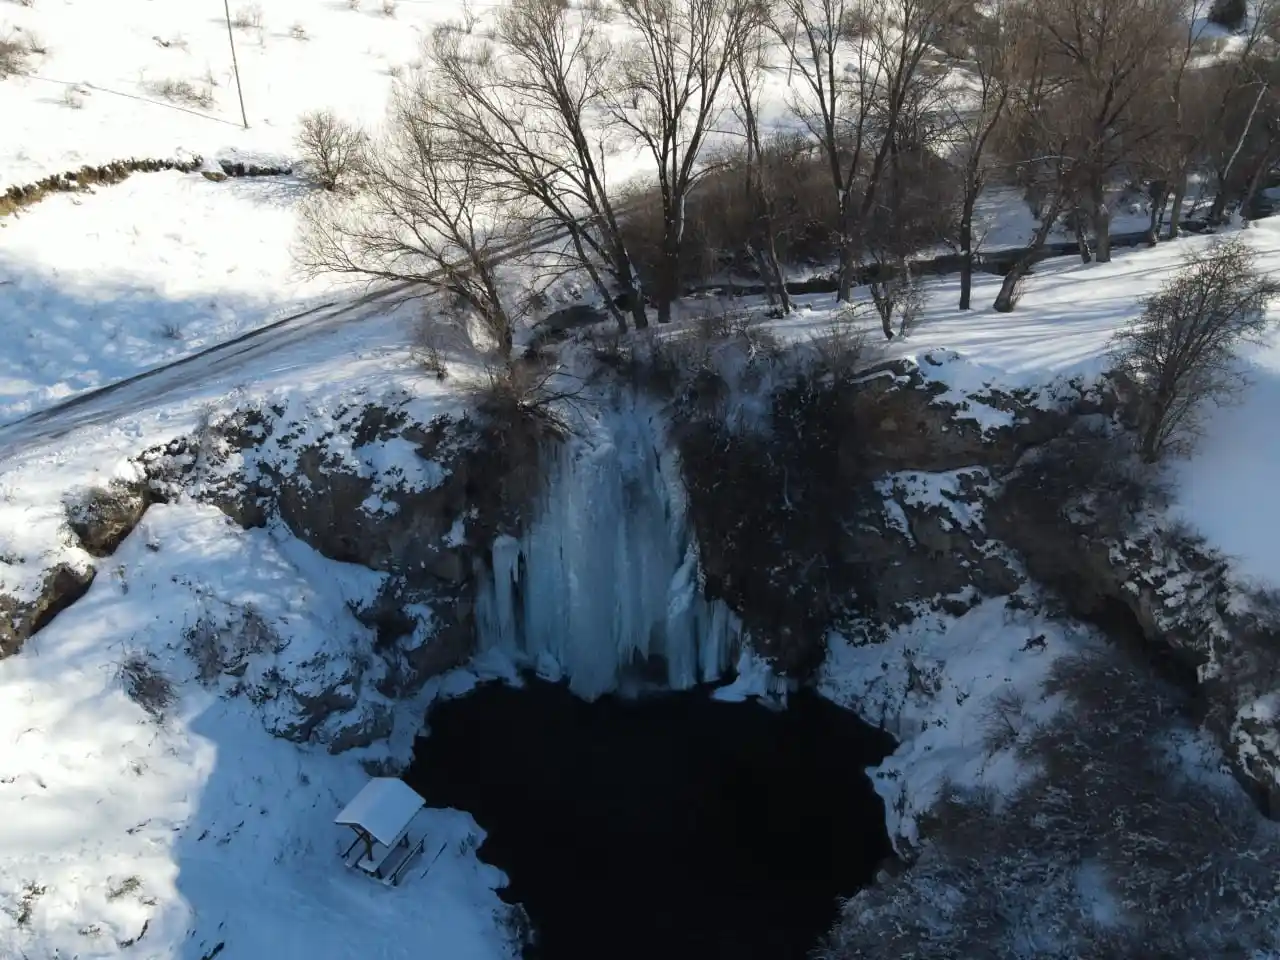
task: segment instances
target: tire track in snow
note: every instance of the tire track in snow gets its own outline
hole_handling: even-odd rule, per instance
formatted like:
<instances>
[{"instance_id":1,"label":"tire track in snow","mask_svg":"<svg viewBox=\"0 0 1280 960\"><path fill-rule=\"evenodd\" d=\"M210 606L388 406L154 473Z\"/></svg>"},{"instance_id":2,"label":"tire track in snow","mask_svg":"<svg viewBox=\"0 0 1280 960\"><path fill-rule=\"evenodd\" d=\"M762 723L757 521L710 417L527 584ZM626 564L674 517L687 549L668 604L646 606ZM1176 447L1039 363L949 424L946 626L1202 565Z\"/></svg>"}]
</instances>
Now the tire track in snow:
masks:
<instances>
[{"instance_id":1,"label":"tire track in snow","mask_svg":"<svg viewBox=\"0 0 1280 960\"><path fill-rule=\"evenodd\" d=\"M182 390L190 390L216 376L242 367L250 360L266 356L279 349L322 335L343 322L357 321L372 314L377 307L412 295L413 289L423 285L413 281L392 282L348 301L331 301L279 319L202 350L118 381L80 393L0 427L0 459L13 456L40 444L65 437L79 428L100 425L158 404ZM548 227L530 237L494 251L493 263L501 263L568 236L564 228ZM443 269L428 274L428 281L440 278Z\"/></svg>"}]
</instances>

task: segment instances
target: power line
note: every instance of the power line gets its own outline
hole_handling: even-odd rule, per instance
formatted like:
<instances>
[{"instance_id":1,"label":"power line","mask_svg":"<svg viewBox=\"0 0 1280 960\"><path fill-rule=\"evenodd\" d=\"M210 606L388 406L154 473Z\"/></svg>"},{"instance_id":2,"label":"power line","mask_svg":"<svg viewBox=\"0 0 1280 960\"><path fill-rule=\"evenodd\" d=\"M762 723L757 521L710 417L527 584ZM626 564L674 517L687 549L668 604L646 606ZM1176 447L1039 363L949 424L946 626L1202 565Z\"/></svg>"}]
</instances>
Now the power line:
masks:
<instances>
[{"instance_id":1,"label":"power line","mask_svg":"<svg viewBox=\"0 0 1280 960\"><path fill-rule=\"evenodd\" d=\"M245 109L238 65L234 42L234 36L229 9L229 0L224 0L224 9L233 65L234 72L242 117L243 128L248 129L247 117Z\"/></svg>"}]
</instances>

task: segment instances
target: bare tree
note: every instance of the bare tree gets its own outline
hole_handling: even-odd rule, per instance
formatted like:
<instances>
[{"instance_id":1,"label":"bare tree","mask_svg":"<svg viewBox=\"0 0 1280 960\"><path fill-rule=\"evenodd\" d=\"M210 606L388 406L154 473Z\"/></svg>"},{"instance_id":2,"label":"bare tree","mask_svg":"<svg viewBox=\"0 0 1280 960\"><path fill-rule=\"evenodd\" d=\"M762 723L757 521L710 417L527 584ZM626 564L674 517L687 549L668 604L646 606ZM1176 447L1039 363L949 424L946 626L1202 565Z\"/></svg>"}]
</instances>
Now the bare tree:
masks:
<instances>
[{"instance_id":1,"label":"bare tree","mask_svg":"<svg viewBox=\"0 0 1280 960\"><path fill-rule=\"evenodd\" d=\"M439 120L470 143L475 161L488 169L491 175L540 204L543 218L567 233L575 262L586 270L623 331L627 322L604 275L612 279L619 300L638 329L648 325L640 283L621 228L623 214L605 172L607 140L601 133L612 49L605 26L607 11L598 4L567 5L557 0L513 0L499 10L493 31L481 36L465 26L447 25L435 32L429 51L431 68L440 84L453 92Z\"/></svg>"},{"instance_id":2,"label":"bare tree","mask_svg":"<svg viewBox=\"0 0 1280 960\"><path fill-rule=\"evenodd\" d=\"M1145 108L1152 111L1162 132L1143 145L1141 151L1142 164L1151 174L1151 211L1147 242L1154 244L1158 241L1166 208L1172 198L1169 235L1173 239L1179 235L1181 213L1188 177L1204 142L1217 118L1211 120L1205 108L1212 97L1211 89L1219 72L1212 69L1193 69L1194 58L1206 52L1202 17L1209 0L1193 0L1186 12L1179 43L1175 45L1165 74L1151 91Z\"/></svg>"},{"instance_id":3,"label":"bare tree","mask_svg":"<svg viewBox=\"0 0 1280 960\"><path fill-rule=\"evenodd\" d=\"M325 190L333 191L354 172L365 136L358 128L341 120L328 110L308 113L301 118L297 144L302 157L309 165L318 184Z\"/></svg>"},{"instance_id":4,"label":"bare tree","mask_svg":"<svg viewBox=\"0 0 1280 960\"><path fill-rule=\"evenodd\" d=\"M1265 53L1272 44L1271 38L1280 28L1280 0L1260 0L1253 7L1249 29L1244 33L1231 58L1226 62L1224 76L1220 85L1221 96L1209 125L1206 138L1210 144L1210 166L1217 184L1217 190L1208 215L1209 223L1216 224L1222 221L1231 192L1229 178L1240 148L1252 127L1259 106L1267 95L1272 83L1271 70L1273 58ZM1239 132L1236 136L1225 135L1228 129Z\"/></svg>"},{"instance_id":5,"label":"bare tree","mask_svg":"<svg viewBox=\"0 0 1280 960\"><path fill-rule=\"evenodd\" d=\"M680 295L680 260L684 239L686 207L689 195L703 171L698 162L709 133L724 109L723 85L739 50L762 12L758 0L621 0L618 14L631 36L614 60L613 82L605 103L613 129L634 139L656 164L663 223L661 258L654 286L660 324L671 320L671 306Z\"/></svg>"},{"instance_id":6,"label":"bare tree","mask_svg":"<svg viewBox=\"0 0 1280 960\"><path fill-rule=\"evenodd\" d=\"M875 205L888 167L899 122L913 95L923 57L959 8L958 0L779 0L779 13L771 19L772 28L788 53L788 69L794 94L791 107L825 153L835 199L840 257L839 299L849 301L863 252L864 224Z\"/></svg>"},{"instance_id":7,"label":"bare tree","mask_svg":"<svg viewBox=\"0 0 1280 960\"><path fill-rule=\"evenodd\" d=\"M1000 129L1000 154L1008 160L1027 193L1037 225L1023 251L1006 272L993 306L997 312L1011 312L1017 304L1022 281L1040 254L1051 231L1071 199L1073 166L1068 151L1070 136L1055 120L1062 88L1048 70L1047 44L1040 33L1020 24L1023 33L1018 56L1011 64L1011 92L1006 106L1007 122Z\"/></svg>"},{"instance_id":8,"label":"bare tree","mask_svg":"<svg viewBox=\"0 0 1280 960\"><path fill-rule=\"evenodd\" d=\"M1110 261L1110 207L1105 196L1115 172L1132 159L1139 144L1161 132L1158 113L1149 109L1143 96L1156 87L1178 42L1177 26L1182 6L1175 0L1036 0L1033 14L1036 27L1043 32L1050 71L1060 85L1061 95L1056 100L1056 122L1066 135L1078 205L1091 216L1097 261Z\"/></svg>"},{"instance_id":9,"label":"bare tree","mask_svg":"<svg viewBox=\"0 0 1280 960\"><path fill-rule=\"evenodd\" d=\"M1241 341L1257 341L1269 327L1266 307L1280 292L1280 284L1258 272L1255 255L1243 241L1235 237L1188 256L1184 267L1157 293L1145 301L1143 314L1116 334L1114 348L1121 368L1129 374L1141 392L1140 433L1141 456L1148 463L1157 461L1166 451L1186 449L1198 434L1198 416L1205 403L1227 400L1242 386L1241 374L1236 364L1235 349Z\"/></svg>"},{"instance_id":10,"label":"bare tree","mask_svg":"<svg viewBox=\"0 0 1280 960\"><path fill-rule=\"evenodd\" d=\"M959 309L970 310L974 253L973 219L976 203L986 184L990 167L988 147L1009 103L1011 88L1010 62L1015 56L1016 31L1010 29L1010 3L994 5L986 15L979 15L967 25L962 39L967 55L968 90L952 91L949 100L954 117L952 134L962 171L961 204L958 227L961 262Z\"/></svg>"},{"instance_id":11,"label":"bare tree","mask_svg":"<svg viewBox=\"0 0 1280 960\"><path fill-rule=\"evenodd\" d=\"M446 131L439 118L446 108L424 77L418 76L396 88L386 134L363 148L360 165L366 188L357 199L346 201L320 195L305 207L298 261L311 274L338 273L374 280L408 281L425 289L447 293L477 318L504 359L510 356L516 310L510 306L497 272L501 261L530 240L529 224L518 195L487 178L485 169L475 161L470 145Z\"/></svg>"},{"instance_id":12,"label":"bare tree","mask_svg":"<svg viewBox=\"0 0 1280 960\"><path fill-rule=\"evenodd\" d=\"M776 189L772 177L775 168L770 165L760 128L760 86L769 64L764 27L766 22L761 18L752 25L752 29L730 59L730 77L736 99L735 114L742 126L745 142L742 158L744 197L752 226L744 243L765 285L770 305L778 307L783 315L791 313L791 304L777 250Z\"/></svg>"}]
</instances>

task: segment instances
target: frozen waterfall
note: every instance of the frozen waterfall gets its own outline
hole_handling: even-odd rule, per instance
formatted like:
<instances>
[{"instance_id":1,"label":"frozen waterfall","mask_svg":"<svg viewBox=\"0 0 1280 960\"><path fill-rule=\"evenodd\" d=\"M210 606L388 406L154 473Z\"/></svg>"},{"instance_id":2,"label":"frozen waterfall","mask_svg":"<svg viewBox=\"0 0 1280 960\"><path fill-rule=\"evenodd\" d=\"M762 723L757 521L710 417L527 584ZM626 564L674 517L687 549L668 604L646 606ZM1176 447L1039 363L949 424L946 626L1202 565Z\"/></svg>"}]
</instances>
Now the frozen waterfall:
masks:
<instances>
[{"instance_id":1,"label":"frozen waterfall","mask_svg":"<svg viewBox=\"0 0 1280 960\"><path fill-rule=\"evenodd\" d=\"M523 538L499 537L492 546L492 567L480 584L476 609L480 651L499 650L545 674L566 675L575 694L590 700L617 688L625 667L657 655L665 661L669 687L677 690L718 678L733 658L741 636L740 620L720 601L706 601L700 588L696 543L686 521L684 490L675 455L666 450L660 418L640 410L611 410L598 421L590 438L572 437L555 450L541 498Z\"/></svg>"}]
</instances>

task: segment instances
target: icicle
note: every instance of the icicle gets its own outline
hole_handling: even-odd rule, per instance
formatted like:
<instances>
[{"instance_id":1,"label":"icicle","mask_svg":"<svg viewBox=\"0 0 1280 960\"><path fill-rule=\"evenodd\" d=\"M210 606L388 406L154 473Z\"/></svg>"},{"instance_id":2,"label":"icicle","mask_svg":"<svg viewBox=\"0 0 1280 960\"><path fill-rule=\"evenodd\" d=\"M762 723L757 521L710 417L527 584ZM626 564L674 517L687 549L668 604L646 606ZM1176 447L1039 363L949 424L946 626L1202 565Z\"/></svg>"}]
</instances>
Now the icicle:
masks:
<instances>
[{"instance_id":1,"label":"icicle","mask_svg":"<svg viewBox=\"0 0 1280 960\"><path fill-rule=\"evenodd\" d=\"M492 573L477 593L477 625L482 650L500 648L547 676L566 676L574 693L589 700L617 689L628 666L658 654L666 661L668 685L677 690L719 678L731 661L742 631L736 617L720 602L708 603L701 594L696 546L687 525L683 482L675 456L662 456L661 422L633 408L604 413L593 436L566 441L551 459L546 486L522 541L502 536L493 544Z\"/></svg>"},{"instance_id":2,"label":"icicle","mask_svg":"<svg viewBox=\"0 0 1280 960\"><path fill-rule=\"evenodd\" d=\"M492 551L493 575L493 611L496 646L504 650L514 652L517 644L517 627L515 607L515 589L519 578L520 544L516 539L508 535L502 535L495 540Z\"/></svg>"}]
</instances>

